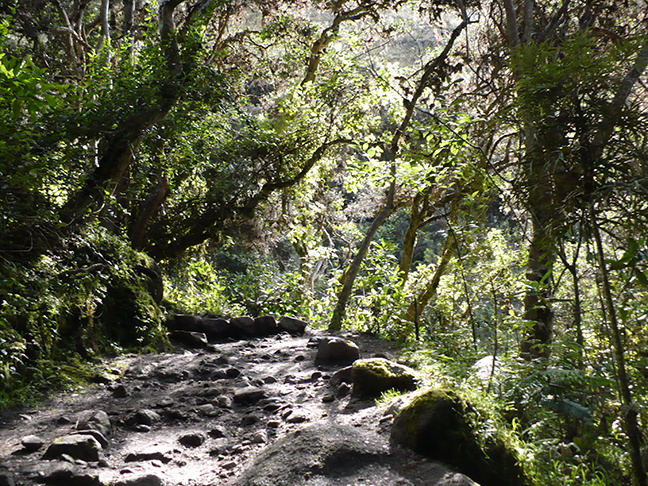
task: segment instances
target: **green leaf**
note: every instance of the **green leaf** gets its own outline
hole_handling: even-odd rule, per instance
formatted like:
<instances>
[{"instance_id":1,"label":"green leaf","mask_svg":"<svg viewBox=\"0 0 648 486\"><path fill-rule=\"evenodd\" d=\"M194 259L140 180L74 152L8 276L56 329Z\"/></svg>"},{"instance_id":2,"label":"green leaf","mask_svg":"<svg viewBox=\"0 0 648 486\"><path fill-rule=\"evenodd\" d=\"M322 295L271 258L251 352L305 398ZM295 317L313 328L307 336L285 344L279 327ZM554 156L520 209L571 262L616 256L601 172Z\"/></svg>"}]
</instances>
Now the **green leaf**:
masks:
<instances>
[{"instance_id":1,"label":"green leaf","mask_svg":"<svg viewBox=\"0 0 648 486\"><path fill-rule=\"evenodd\" d=\"M635 267L634 270L634 274L637 279L642 286L648 287L648 278L645 273L642 272L642 271Z\"/></svg>"}]
</instances>

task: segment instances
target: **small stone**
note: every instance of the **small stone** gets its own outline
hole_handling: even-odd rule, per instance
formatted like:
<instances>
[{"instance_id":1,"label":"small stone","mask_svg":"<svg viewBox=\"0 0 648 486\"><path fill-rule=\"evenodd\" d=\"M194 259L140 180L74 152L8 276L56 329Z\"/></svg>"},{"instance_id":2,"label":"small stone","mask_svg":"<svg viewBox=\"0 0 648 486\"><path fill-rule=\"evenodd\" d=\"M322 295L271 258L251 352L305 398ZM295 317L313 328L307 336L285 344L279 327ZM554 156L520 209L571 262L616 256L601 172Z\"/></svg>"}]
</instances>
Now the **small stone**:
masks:
<instances>
[{"instance_id":1,"label":"small stone","mask_svg":"<svg viewBox=\"0 0 648 486\"><path fill-rule=\"evenodd\" d=\"M200 412L201 413L207 414L213 411L215 407L214 406L214 405L210 403L207 403L196 407L196 411Z\"/></svg>"},{"instance_id":2,"label":"small stone","mask_svg":"<svg viewBox=\"0 0 648 486\"><path fill-rule=\"evenodd\" d=\"M159 414L153 410L148 409L144 409L137 412L127 419L125 423L129 426L138 425L147 425L149 426L161 420L161 418Z\"/></svg>"},{"instance_id":3,"label":"small stone","mask_svg":"<svg viewBox=\"0 0 648 486\"><path fill-rule=\"evenodd\" d=\"M118 399L125 398L129 396L129 394L125 386L123 384L115 387L112 392L113 397Z\"/></svg>"},{"instance_id":4,"label":"small stone","mask_svg":"<svg viewBox=\"0 0 648 486\"><path fill-rule=\"evenodd\" d=\"M48 448L44 455L45 459L55 459L64 454L69 455L74 458L89 461L99 461L99 452L102 448L101 444L91 435L87 434L73 434L56 439Z\"/></svg>"},{"instance_id":5,"label":"small stone","mask_svg":"<svg viewBox=\"0 0 648 486\"><path fill-rule=\"evenodd\" d=\"M27 452L34 452L40 449L44 444L44 440L39 437L35 435L31 435L24 437L21 441L22 445Z\"/></svg>"},{"instance_id":6,"label":"small stone","mask_svg":"<svg viewBox=\"0 0 648 486\"><path fill-rule=\"evenodd\" d=\"M241 421L241 426L249 426L254 424L258 422L258 417L257 417L253 415L246 415Z\"/></svg>"},{"instance_id":7,"label":"small stone","mask_svg":"<svg viewBox=\"0 0 648 486\"><path fill-rule=\"evenodd\" d=\"M234 378L238 377L241 373L241 371L236 368L230 367L225 372L226 376L229 378Z\"/></svg>"},{"instance_id":8,"label":"small stone","mask_svg":"<svg viewBox=\"0 0 648 486\"><path fill-rule=\"evenodd\" d=\"M334 401L336 397L332 394L327 394L322 397L322 402L325 403L330 403Z\"/></svg>"},{"instance_id":9,"label":"small stone","mask_svg":"<svg viewBox=\"0 0 648 486\"><path fill-rule=\"evenodd\" d=\"M248 386L243 388L236 391L234 395L234 402L239 404L246 403L254 403L265 397L265 392L260 388L252 386Z\"/></svg>"},{"instance_id":10,"label":"small stone","mask_svg":"<svg viewBox=\"0 0 648 486\"><path fill-rule=\"evenodd\" d=\"M215 426L215 427L211 429L208 433L210 437L215 439L222 438L227 436L227 430L222 426Z\"/></svg>"},{"instance_id":11,"label":"small stone","mask_svg":"<svg viewBox=\"0 0 648 486\"><path fill-rule=\"evenodd\" d=\"M217 402L219 407L224 408L230 408L233 406L233 402L232 398L226 395L225 395L218 397Z\"/></svg>"},{"instance_id":12,"label":"small stone","mask_svg":"<svg viewBox=\"0 0 648 486\"><path fill-rule=\"evenodd\" d=\"M171 461L171 457L169 457L167 452L160 450L152 450L136 453L132 453L128 454L124 460L126 462L137 462L158 460L165 464L169 463Z\"/></svg>"},{"instance_id":13,"label":"small stone","mask_svg":"<svg viewBox=\"0 0 648 486\"><path fill-rule=\"evenodd\" d=\"M190 433L182 436L177 440L186 447L196 448L203 444L205 440L205 435L198 433Z\"/></svg>"},{"instance_id":14,"label":"small stone","mask_svg":"<svg viewBox=\"0 0 648 486\"><path fill-rule=\"evenodd\" d=\"M266 431L267 430L261 430L257 431L251 438L251 442L255 444L260 444L267 443L268 441L268 435Z\"/></svg>"},{"instance_id":15,"label":"small stone","mask_svg":"<svg viewBox=\"0 0 648 486\"><path fill-rule=\"evenodd\" d=\"M269 428L278 428L281 424L281 422L279 420L273 419L266 422L266 426Z\"/></svg>"},{"instance_id":16,"label":"small stone","mask_svg":"<svg viewBox=\"0 0 648 486\"><path fill-rule=\"evenodd\" d=\"M226 470L231 470L235 469L237 465L235 461L230 461L228 462L223 464L221 467Z\"/></svg>"},{"instance_id":17,"label":"small stone","mask_svg":"<svg viewBox=\"0 0 648 486\"><path fill-rule=\"evenodd\" d=\"M175 403L173 399L170 397L164 397L157 403L156 407L161 408L167 408L171 406Z\"/></svg>"}]
</instances>

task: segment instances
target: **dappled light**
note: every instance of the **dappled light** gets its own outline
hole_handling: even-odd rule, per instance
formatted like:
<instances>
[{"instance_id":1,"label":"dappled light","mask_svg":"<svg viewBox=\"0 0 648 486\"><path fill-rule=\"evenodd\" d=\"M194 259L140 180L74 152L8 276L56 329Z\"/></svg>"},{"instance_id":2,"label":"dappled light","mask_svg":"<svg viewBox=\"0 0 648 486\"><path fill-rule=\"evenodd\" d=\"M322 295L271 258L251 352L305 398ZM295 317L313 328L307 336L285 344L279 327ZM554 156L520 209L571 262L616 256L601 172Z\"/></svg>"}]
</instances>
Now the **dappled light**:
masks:
<instances>
[{"instance_id":1,"label":"dappled light","mask_svg":"<svg viewBox=\"0 0 648 486\"><path fill-rule=\"evenodd\" d=\"M133 1L12 0L0 6L0 439L0 484L179 485L469 485L647 485L645 430L648 393L648 78L648 11L645 0L503 0L373 1L187 0Z\"/></svg>"}]
</instances>

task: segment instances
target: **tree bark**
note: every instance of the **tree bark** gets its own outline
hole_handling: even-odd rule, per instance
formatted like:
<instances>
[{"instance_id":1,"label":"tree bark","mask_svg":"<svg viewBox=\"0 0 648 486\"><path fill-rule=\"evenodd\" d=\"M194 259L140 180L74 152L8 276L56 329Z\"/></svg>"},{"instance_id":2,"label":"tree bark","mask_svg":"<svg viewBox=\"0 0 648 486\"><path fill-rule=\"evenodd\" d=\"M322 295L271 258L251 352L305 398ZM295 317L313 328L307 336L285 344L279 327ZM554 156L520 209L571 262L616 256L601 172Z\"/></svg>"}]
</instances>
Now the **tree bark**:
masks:
<instances>
[{"instance_id":1,"label":"tree bark","mask_svg":"<svg viewBox=\"0 0 648 486\"><path fill-rule=\"evenodd\" d=\"M153 193L144 204L137 219L133 225L129 233L129 237L133 248L139 249L143 247L145 233L148 224L154 214L169 194L169 184L168 180L165 176L161 176Z\"/></svg>"},{"instance_id":2,"label":"tree bark","mask_svg":"<svg viewBox=\"0 0 648 486\"><path fill-rule=\"evenodd\" d=\"M530 283L530 288L527 292L524 301L525 311L524 318L529 324L524 337L521 342L521 356L526 359L545 358L549 356L553 332L553 313L549 304L549 300L552 295L551 274L553 263L553 254L550 237L543 223L533 218L533 233L528 251L529 257L527 268L527 279Z\"/></svg>"},{"instance_id":3,"label":"tree bark","mask_svg":"<svg viewBox=\"0 0 648 486\"><path fill-rule=\"evenodd\" d=\"M648 482L641 454L641 434L638 424L638 414L637 405L633 403L625 365L624 349L609 281L609 277L604 255L604 251L593 202L590 206L590 217L593 234L597 250L597 254L609 322L612 333L611 339L616 363L616 369L620 396L622 403L622 415L626 433L630 442L631 454L636 486L646 486Z\"/></svg>"},{"instance_id":4,"label":"tree bark","mask_svg":"<svg viewBox=\"0 0 648 486\"><path fill-rule=\"evenodd\" d=\"M440 258L439 262L432 277L423 290L408 307L403 317L406 320L412 322L416 321L436 293L441 279L444 274L455 247L453 243L454 239L453 235L449 232L446 238Z\"/></svg>"},{"instance_id":5,"label":"tree bark","mask_svg":"<svg viewBox=\"0 0 648 486\"><path fill-rule=\"evenodd\" d=\"M375 218L365 236L361 245L352 262L349 266L345 273L345 281L342 289L338 295L338 300L331 319L328 329L330 331L340 331L345 316L347 304L352 292L354 282L363 261L369 249L371 243L377 231L393 212L396 208L392 205L386 205Z\"/></svg>"}]
</instances>

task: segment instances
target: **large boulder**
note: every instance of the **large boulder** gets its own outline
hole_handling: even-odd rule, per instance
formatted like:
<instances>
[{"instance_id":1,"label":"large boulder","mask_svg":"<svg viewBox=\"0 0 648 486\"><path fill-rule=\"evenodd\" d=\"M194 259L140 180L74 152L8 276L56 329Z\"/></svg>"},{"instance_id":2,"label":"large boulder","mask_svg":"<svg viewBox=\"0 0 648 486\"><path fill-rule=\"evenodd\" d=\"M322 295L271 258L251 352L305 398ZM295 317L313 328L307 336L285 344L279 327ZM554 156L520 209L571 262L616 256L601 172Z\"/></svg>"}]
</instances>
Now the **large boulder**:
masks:
<instances>
[{"instance_id":1,"label":"large boulder","mask_svg":"<svg viewBox=\"0 0 648 486\"><path fill-rule=\"evenodd\" d=\"M375 486L387 486L419 484L429 486L474 486L473 482L461 474L453 472L442 465L406 455L395 455L390 453L388 447L375 435L367 435L359 428L335 423L335 421L307 426L289 434L265 448L237 479L233 486L330 486L352 484L365 484Z\"/></svg>"},{"instance_id":2,"label":"large boulder","mask_svg":"<svg viewBox=\"0 0 648 486\"><path fill-rule=\"evenodd\" d=\"M353 395L357 396L370 398L379 396L383 393L391 389L395 389L399 391L411 391L416 389L418 384L418 379L415 371L408 367L383 358L370 358L355 361L352 366Z\"/></svg>"},{"instance_id":3,"label":"large boulder","mask_svg":"<svg viewBox=\"0 0 648 486\"><path fill-rule=\"evenodd\" d=\"M456 391L440 388L432 388L417 393L409 404L402 409L395 417L391 432L391 443L404 446L429 458L443 462L453 466L484 486L522 486L528 483L523 470L513 449L508 447L496 429L481 427L472 420L489 415L480 412ZM484 436L485 430L489 430L488 435Z\"/></svg>"}]
</instances>

